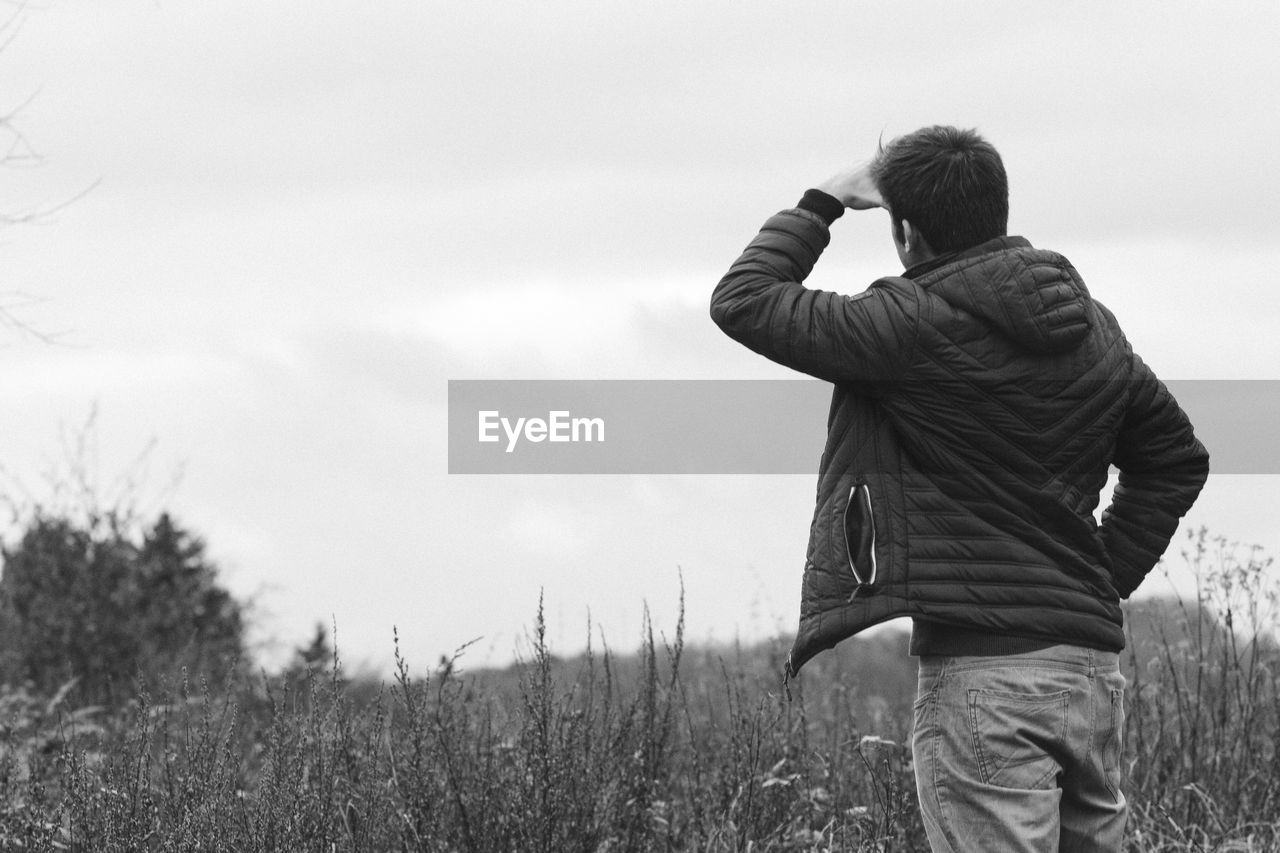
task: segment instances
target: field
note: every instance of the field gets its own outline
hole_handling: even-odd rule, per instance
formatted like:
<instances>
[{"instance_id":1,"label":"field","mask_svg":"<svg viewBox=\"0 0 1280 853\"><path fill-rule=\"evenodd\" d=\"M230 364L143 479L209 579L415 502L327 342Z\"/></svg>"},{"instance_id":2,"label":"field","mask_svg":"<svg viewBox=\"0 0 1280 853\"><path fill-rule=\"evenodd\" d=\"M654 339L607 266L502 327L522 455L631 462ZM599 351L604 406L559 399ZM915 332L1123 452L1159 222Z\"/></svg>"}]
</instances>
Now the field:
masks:
<instances>
[{"instance_id":1,"label":"field","mask_svg":"<svg viewBox=\"0 0 1280 853\"><path fill-rule=\"evenodd\" d=\"M533 618L527 659L503 671L466 672L463 654L420 676L400 657L398 677L386 686L344 677L339 655L310 671L205 684L196 680L139 690L136 700L119 709L72 708L73 685L51 697L8 687L0 696L0 849L103 851L610 851L927 851L916 808L908 744L915 672L902 635L890 632L852 641L812 662L787 695L778 677L783 641L748 647L686 648L680 623L665 633L645 624L637 653L620 654L596 645L574 660L558 659L548 647L540 604ZM1275 640L1277 588L1269 560L1197 533L1183 543L1199 589L1189 598L1152 600L1131 607L1126 732L1127 793L1131 804L1128 848L1137 851L1280 850L1280 684L1280 649Z\"/></svg>"}]
</instances>

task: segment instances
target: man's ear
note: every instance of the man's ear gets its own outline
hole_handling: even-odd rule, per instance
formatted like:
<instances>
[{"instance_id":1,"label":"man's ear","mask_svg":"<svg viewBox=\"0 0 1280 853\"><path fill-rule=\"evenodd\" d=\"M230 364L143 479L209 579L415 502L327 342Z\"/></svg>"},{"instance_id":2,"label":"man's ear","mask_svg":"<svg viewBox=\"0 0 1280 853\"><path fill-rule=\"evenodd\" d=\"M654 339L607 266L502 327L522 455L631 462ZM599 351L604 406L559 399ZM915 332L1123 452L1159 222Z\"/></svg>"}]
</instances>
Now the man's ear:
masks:
<instances>
[{"instance_id":1,"label":"man's ear","mask_svg":"<svg viewBox=\"0 0 1280 853\"><path fill-rule=\"evenodd\" d=\"M900 242L904 251L909 253L919 245L919 232L912 223L905 219L900 222L901 237Z\"/></svg>"},{"instance_id":2,"label":"man's ear","mask_svg":"<svg viewBox=\"0 0 1280 853\"><path fill-rule=\"evenodd\" d=\"M918 228L905 218L902 222L902 242L903 250L908 253L913 253L918 257L927 259L937 256L934 251Z\"/></svg>"}]
</instances>

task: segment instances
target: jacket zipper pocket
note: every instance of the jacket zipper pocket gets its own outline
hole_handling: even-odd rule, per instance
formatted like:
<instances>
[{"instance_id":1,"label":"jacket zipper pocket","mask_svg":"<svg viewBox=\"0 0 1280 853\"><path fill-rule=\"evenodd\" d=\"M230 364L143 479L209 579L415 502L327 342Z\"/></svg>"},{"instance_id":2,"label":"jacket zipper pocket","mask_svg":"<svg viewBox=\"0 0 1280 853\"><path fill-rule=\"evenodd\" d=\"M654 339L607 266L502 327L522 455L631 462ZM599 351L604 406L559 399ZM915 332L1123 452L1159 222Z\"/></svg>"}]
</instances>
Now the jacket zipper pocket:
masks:
<instances>
[{"instance_id":1,"label":"jacket zipper pocket","mask_svg":"<svg viewBox=\"0 0 1280 853\"><path fill-rule=\"evenodd\" d=\"M843 518L843 523L848 563L857 585L854 594L875 584L877 572L876 551L876 531L869 486L864 482L851 487Z\"/></svg>"}]
</instances>

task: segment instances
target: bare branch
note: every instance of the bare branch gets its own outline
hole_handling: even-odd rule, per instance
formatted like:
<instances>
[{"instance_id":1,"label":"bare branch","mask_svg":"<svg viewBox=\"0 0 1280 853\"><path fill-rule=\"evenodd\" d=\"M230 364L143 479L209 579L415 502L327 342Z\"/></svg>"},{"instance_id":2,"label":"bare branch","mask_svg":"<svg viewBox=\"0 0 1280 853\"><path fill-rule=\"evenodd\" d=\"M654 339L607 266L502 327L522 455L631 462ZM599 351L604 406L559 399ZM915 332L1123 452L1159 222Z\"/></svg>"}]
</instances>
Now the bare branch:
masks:
<instances>
[{"instance_id":1,"label":"bare branch","mask_svg":"<svg viewBox=\"0 0 1280 853\"><path fill-rule=\"evenodd\" d=\"M0 167L29 166L42 164L43 159L17 122L18 117L41 92L38 88L16 106L0 114ZM40 301L24 293L16 291L2 291L0 295L0 327L27 335L45 343L54 343L59 335L38 330L19 315L18 311ZM58 202L17 211L0 211L0 228L17 224L26 224L45 220L85 197L99 185L100 179L67 199ZM12 10L8 17L0 21L0 52L10 45L21 29L27 11L32 5L26 0L0 0L0 5L9 5Z\"/></svg>"},{"instance_id":2,"label":"bare branch","mask_svg":"<svg viewBox=\"0 0 1280 853\"><path fill-rule=\"evenodd\" d=\"M45 344L61 344L66 332L51 333L42 331L20 317L20 311L25 308L42 303L46 301L20 291L0 292L0 328L5 328L33 338Z\"/></svg>"}]
</instances>

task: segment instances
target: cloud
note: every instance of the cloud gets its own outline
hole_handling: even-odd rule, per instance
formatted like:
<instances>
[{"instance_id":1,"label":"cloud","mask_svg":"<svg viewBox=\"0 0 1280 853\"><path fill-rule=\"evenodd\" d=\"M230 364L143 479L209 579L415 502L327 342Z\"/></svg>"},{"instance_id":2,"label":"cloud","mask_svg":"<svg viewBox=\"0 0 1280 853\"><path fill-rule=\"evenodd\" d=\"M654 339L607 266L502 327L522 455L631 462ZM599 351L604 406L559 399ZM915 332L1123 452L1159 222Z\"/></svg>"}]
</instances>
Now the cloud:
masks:
<instances>
[{"instance_id":1,"label":"cloud","mask_svg":"<svg viewBox=\"0 0 1280 853\"><path fill-rule=\"evenodd\" d=\"M724 338L706 317L709 290L766 217L832 172L871 153L878 139L938 121L978 126L1002 149L1012 177L1013 226L1038 244L1065 252L1166 377L1274 373L1277 302L1260 271L1276 268L1277 131L1274 38L1280 6L1232 2L1203 7L1102 4L809 3L803 15L769 2L688 4L656 10L629 2L391 3L372 16L335 1L156 5L107 0L39 8L0 57L10 104L40 88L22 120L50 167L4 178L7 199L65 198L101 177L100 187L43 228L6 232L6 285L50 299L39 315L48 327L74 330L73 348L6 348L5 466L36 465L59 422L80 422L93 396L125 456L151 436L189 463L181 497L193 523L249 586L264 578L289 591L281 618L299 629L341 607L344 632L383 651L389 622L415 626L423 660L531 610L543 584L573 613L581 601L632 631L642 597L662 599L675 563L687 565L693 617L728 626L741 611L744 562L757 563L769 600L792 601L812 483L742 482L488 481L444 476L444 396L448 378L708 378L788 375ZM810 283L850 293L896 268L881 213L842 219ZM504 541L528 545L514 554L494 545L495 515Z\"/></svg>"},{"instance_id":2,"label":"cloud","mask_svg":"<svg viewBox=\"0 0 1280 853\"><path fill-rule=\"evenodd\" d=\"M512 561L525 562L531 557L564 561L570 563L580 561L592 548L598 537L602 519L600 515L585 508L578 502L556 502L542 500L508 507L500 524L498 534L511 544Z\"/></svg>"}]
</instances>

